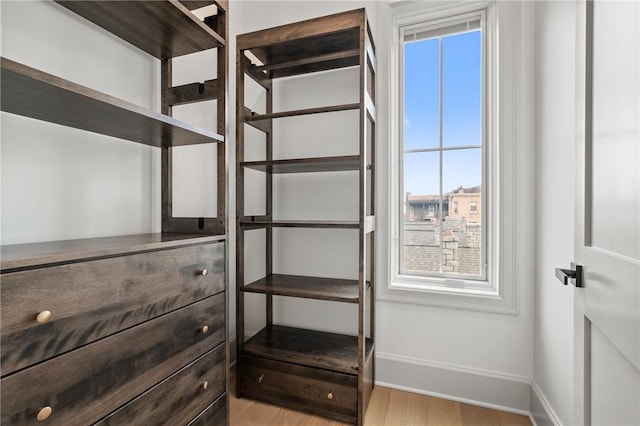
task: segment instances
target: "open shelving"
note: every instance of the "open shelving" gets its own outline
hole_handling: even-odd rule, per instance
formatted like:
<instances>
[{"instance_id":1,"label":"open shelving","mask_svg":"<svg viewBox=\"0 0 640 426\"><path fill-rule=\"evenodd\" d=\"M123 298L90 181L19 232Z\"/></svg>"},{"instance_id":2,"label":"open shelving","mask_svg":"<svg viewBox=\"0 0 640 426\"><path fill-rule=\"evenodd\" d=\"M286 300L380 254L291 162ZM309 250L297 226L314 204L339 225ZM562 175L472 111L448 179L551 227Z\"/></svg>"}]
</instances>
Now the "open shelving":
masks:
<instances>
[{"instance_id":1,"label":"open shelving","mask_svg":"<svg viewBox=\"0 0 640 426\"><path fill-rule=\"evenodd\" d=\"M375 155L375 54L365 10L360 9L239 35L236 44L237 71L236 170L236 233L237 283L236 336L238 359L237 391L240 395L307 411L356 424L362 424L374 381L375 218L374 207ZM297 229L348 230L350 236L357 237L358 263L352 266L358 278L354 279L274 273L274 228L290 228L294 236ZM311 173L321 182L327 172L355 173L358 180L357 192L353 194L358 206L357 218L351 220L281 219L273 215L274 175L285 174L294 180L298 174ZM317 114L330 121L333 113L354 110L359 114L357 154L285 159L274 159L273 145L278 136L273 126L274 120L294 120L298 117ZM355 68L359 74L358 101L282 111L273 111L274 80L339 69ZM321 331L325 324L319 324L317 329L298 328L276 324L274 317L274 297L286 297L290 300L302 299L349 304L357 309L357 334L349 335ZM250 338L245 339L245 294L264 294L266 316L263 328ZM245 187L245 172L250 171L264 176L264 214L252 215L245 213L245 195L255 199L255 186ZM257 129L264 137L263 159L245 161L245 126ZM245 232L261 229L264 234L266 257L250 259L246 254ZM245 104L245 75L266 93L264 109L257 113ZM253 261L266 266L262 278L246 282L246 266ZM288 196L280 190L280 197Z\"/></svg>"},{"instance_id":2,"label":"open shelving","mask_svg":"<svg viewBox=\"0 0 640 426\"><path fill-rule=\"evenodd\" d=\"M137 240L162 241L176 241L171 235L182 234L176 239L187 245L190 238L226 235L226 153L225 144L228 53L226 47L228 2L224 0L208 1L132 1L124 2L102 1L56 1L61 5L155 57L161 60L161 113L156 112L5 58L1 58L1 111L160 148L161 154L162 233L133 236L133 240L123 239L111 249L127 250L121 242ZM173 217L172 208L171 148L199 144L217 144L217 150L217 181L218 197L215 217L191 218ZM208 49L217 49L217 67L215 79L178 86L172 86L171 67L173 58ZM217 103L217 132L210 131L176 119L171 116L173 106L211 100ZM32 252L47 252L53 243L42 243L41 249L34 243L2 247L4 270L8 252L26 262ZM96 245L111 246L111 237L75 240L74 246L79 248L83 243L89 251ZM213 5L212 12L202 20L191 12L195 9ZM69 245L62 240L57 246L64 248ZM81 247L72 252L82 253Z\"/></svg>"}]
</instances>

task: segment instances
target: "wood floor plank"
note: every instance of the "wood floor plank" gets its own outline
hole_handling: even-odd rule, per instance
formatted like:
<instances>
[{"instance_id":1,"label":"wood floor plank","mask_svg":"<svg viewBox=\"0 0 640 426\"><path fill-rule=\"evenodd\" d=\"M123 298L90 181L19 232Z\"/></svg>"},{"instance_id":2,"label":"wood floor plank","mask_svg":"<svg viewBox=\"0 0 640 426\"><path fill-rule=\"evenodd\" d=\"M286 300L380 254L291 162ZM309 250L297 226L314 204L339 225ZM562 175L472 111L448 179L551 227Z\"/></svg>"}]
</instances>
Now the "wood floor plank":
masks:
<instances>
[{"instance_id":1,"label":"wood floor plank","mask_svg":"<svg viewBox=\"0 0 640 426\"><path fill-rule=\"evenodd\" d=\"M424 397L428 399L428 415L426 424L432 426L462 426L463 424L460 410L460 406L458 402L432 397Z\"/></svg>"},{"instance_id":2,"label":"wood floor plank","mask_svg":"<svg viewBox=\"0 0 640 426\"><path fill-rule=\"evenodd\" d=\"M399 424L407 426L420 425L426 424L427 416L427 401L424 396L413 393L392 389L387 412L385 419L385 424Z\"/></svg>"},{"instance_id":3,"label":"wood floor plank","mask_svg":"<svg viewBox=\"0 0 640 426\"><path fill-rule=\"evenodd\" d=\"M501 426L531 426L531 422L528 416L511 413L501 411L497 411L498 418Z\"/></svg>"},{"instance_id":4,"label":"wood floor plank","mask_svg":"<svg viewBox=\"0 0 640 426\"><path fill-rule=\"evenodd\" d=\"M463 423L464 426L495 426L500 424L496 410L472 405L468 404L460 403L460 410Z\"/></svg>"},{"instance_id":5,"label":"wood floor plank","mask_svg":"<svg viewBox=\"0 0 640 426\"><path fill-rule=\"evenodd\" d=\"M365 424L370 425L385 425L385 417L388 410L391 389L383 387L376 386L373 391L370 400L366 415L365 416Z\"/></svg>"}]
</instances>

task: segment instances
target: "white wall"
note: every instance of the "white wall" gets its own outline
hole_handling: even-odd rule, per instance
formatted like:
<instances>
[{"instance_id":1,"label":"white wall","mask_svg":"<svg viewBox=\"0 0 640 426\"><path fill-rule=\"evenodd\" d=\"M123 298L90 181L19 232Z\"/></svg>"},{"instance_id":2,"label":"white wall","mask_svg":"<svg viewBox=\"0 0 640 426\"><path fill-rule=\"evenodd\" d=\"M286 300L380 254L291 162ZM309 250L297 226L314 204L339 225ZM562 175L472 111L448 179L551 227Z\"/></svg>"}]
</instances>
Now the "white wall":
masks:
<instances>
[{"instance_id":1,"label":"white wall","mask_svg":"<svg viewBox=\"0 0 640 426\"><path fill-rule=\"evenodd\" d=\"M573 258L574 219L575 131L575 33L576 10L574 2L562 2L542 1L536 3L536 156L537 160L536 199L536 292L534 381L561 424L572 424L573 414L573 300L571 289L565 287L553 276L556 267L568 267Z\"/></svg>"},{"instance_id":2,"label":"white wall","mask_svg":"<svg viewBox=\"0 0 640 426\"><path fill-rule=\"evenodd\" d=\"M528 411L528 378L532 376L533 354L533 276L534 171L532 135L533 115L532 33L533 27L530 5L519 6L512 2L497 2L502 11L515 6L515 19L521 21L512 23L521 32L517 35L521 45L516 47L514 90L516 94L514 113L517 134L506 142L513 147L515 178L515 236L515 269L516 315L509 315L380 301L377 305L377 354L382 360L377 371L378 379L424 392L436 392L460 399L471 399L487 405L496 405L518 410ZM389 75L388 25L382 25L390 8L381 4L379 12L379 27L377 40L379 89L378 121L380 125L378 147L384 159L387 146L394 141L387 138L389 109L387 100ZM387 211L388 195L386 185L388 171L383 161L378 170L382 192L378 194L377 226L379 247L387 245ZM383 257L379 263L378 285L383 287L388 279L387 264ZM465 384L452 388L447 383L461 378ZM395 373L408 363L414 367L401 374ZM498 386L483 379L496 379ZM447 371L452 374L438 374Z\"/></svg>"},{"instance_id":3,"label":"white wall","mask_svg":"<svg viewBox=\"0 0 640 426\"><path fill-rule=\"evenodd\" d=\"M2 112L1 116L2 164L2 243L6 244L149 232L159 227L159 151L143 145L124 141L115 142L111 138ZM159 104L157 61L105 31L98 30L91 24L53 2L22 2L2 1L0 5L2 9L2 56L147 108Z\"/></svg>"}]
</instances>

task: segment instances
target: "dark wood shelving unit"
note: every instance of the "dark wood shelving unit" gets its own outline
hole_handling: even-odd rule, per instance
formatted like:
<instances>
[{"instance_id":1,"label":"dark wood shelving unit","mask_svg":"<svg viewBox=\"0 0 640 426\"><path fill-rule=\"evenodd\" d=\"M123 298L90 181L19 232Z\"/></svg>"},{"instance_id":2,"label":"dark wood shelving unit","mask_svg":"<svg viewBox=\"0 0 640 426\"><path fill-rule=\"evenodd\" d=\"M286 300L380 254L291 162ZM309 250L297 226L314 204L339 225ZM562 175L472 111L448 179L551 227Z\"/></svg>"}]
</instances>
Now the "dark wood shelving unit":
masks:
<instances>
[{"instance_id":1,"label":"dark wood shelving unit","mask_svg":"<svg viewBox=\"0 0 640 426\"><path fill-rule=\"evenodd\" d=\"M375 217L374 209L375 157L375 54L365 10L359 9L237 36L236 51L237 75L236 180L237 232L236 257L237 261L236 336L238 359L237 393L239 397L245 396L361 425L374 383ZM348 230L358 241L358 264L353 266L359 278L353 279L291 275L273 272L273 228L311 229ZM279 174L317 173L320 181L324 172L355 172L358 177L358 217L354 220L280 219L273 216L273 176ZM273 131L273 121L312 114L321 114L330 124L333 112L356 110L359 115L359 147L356 155L285 159L273 159L273 140L279 136ZM337 69L356 66L360 77L359 102L286 111L273 111L273 81L279 78ZM274 297L298 298L355 305L357 309L357 334L352 336L320 331L326 327L320 323L317 329L303 329L274 324ZM245 215L244 173L249 169L264 173L265 214L256 216ZM244 296L248 293L264 294L266 310L265 327L245 342ZM245 126L250 126L265 134L265 158L258 161L244 161ZM246 258L244 232L257 229L264 229L266 245L266 259ZM266 91L264 113L256 113L245 105L245 76L249 77ZM264 277L252 282L245 282L245 264L256 261L266 265Z\"/></svg>"},{"instance_id":2,"label":"dark wood shelving unit","mask_svg":"<svg viewBox=\"0 0 640 426\"><path fill-rule=\"evenodd\" d=\"M228 1L224 0L143 1L55 1L61 6L98 26L95 31L107 31L160 60L161 82L161 109L159 113L5 58L1 58L1 109L5 112L116 138L113 143L134 142L161 149L161 232L0 246L0 270L2 281L2 388L11 390L2 395L2 423L33 423L47 410L55 424L94 424L111 416L126 415L127 422L135 424L186 424L195 419L206 419L209 424L228 425L227 374L229 369L226 249L227 218L226 151L228 76ZM217 205L215 217L174 217L172 207L172 148L200 144L215 144L218 153L210 159L217 164ZM173 58L214 48L218 64L210 70L216 78L174 87L171 74ZM214 100L217 107L215 132L172 118L172 106ZM33 377L51 377L31 393L19 393ZM195 378L208 384L195 396L192 385ZM209 5L202 20L190 11Z\"/></svg>"}]
</instances>

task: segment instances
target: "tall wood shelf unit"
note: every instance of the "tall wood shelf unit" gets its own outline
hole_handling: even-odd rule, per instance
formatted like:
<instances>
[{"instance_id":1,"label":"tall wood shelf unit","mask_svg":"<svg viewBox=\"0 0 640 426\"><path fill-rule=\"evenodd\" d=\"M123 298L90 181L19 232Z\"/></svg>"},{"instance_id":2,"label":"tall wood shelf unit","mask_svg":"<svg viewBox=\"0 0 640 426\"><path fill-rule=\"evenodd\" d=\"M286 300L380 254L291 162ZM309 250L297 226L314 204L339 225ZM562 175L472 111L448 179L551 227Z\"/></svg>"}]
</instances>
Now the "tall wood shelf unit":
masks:
<instances>
[{"instance_id":1,"label":"tall wood shelf unit","mask_svg":"<svg viewBox=\"0 0 640 426\"><path fill-rule=\"evenodd\" d=\"M374 212L375 150L375 49L364 8L240 35L236 44L237 78L236 178L237 228L237 288L236 331L238 362L237 390L239 395L262 400L357 424L362 424L374 381L374 332L375 268L374 253L375 217ZM358 240L357 279L341 279L273 273L273 228L289 228L352 229ZM358 176L358 219L349 221L321 220L281 220L273 216L273 175L283 173L332 172L355 172ZM347 155L279 160L273 158L273 119L348 110L359 111L359 138L357 155ZM359 102L287 111L273 112L273 83L275 79L343 68L356 68L359 75ZM274 324L273 296L282 296L354 304L358 311L357 336L346 335ZM245 215L245 172L248 168L263 172L265 179L265 215ZM264 294L266 309L265 327L245 342L245 296L248 292ZM245 161L245 126L250 126L265 134L265 158L260 161ZM245 258L245 232L263 228L266 236L266 259ZM256 113L245 105L245 75L253 80L266 92L264 113ZM266 276L254 282L245 282L245 267L250 262L265 262Z\"/></svg>"},{"instance_id":2,"label":"tall wood shelf unit","mask_svg":"<svg viewBox=\"0 0 640 426\"><path fill-rule=\"evenodd\" d=\"M2 424L30 424L45 417L52 424L121 424L227 424L228 306L226 267L226 106L228 90L228 1L172 0L164 1L59 1L55 2L161 60L161 114L5 58L1 58L1 109L6 112L155 147L161 149L161 232L156 233L1 246L2 360ZM186 218L172 216L172 147L215 143L217 147L217 206L216 217ZM216 48L217 62L215 79L179 86L172 85L172 62L175 57ZM172 118L172 106L204 101L217 102L216 133ZM210 14L201 21L192 11L210 5Z\"/></svg>"}]
</instances>

